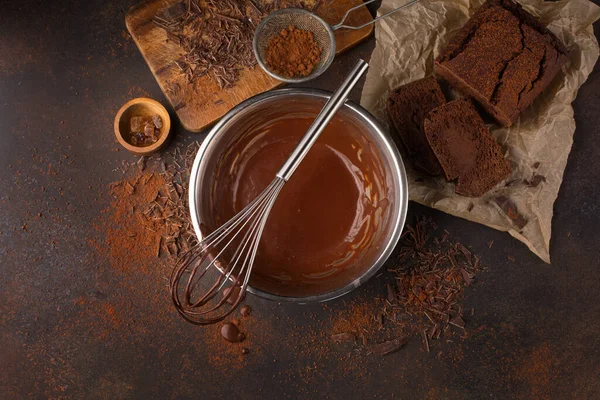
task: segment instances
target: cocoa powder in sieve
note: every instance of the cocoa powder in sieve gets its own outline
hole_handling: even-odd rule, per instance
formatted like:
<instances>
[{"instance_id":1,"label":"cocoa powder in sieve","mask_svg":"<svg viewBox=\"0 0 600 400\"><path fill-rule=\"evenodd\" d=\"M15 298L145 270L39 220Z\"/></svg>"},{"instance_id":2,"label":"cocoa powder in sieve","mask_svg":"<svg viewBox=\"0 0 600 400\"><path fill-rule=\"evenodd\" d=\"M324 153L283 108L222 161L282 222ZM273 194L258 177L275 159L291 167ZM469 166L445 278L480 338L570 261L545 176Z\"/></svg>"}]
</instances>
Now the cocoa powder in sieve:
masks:
<instances>
[{"instance_id":1,"label":"cocoa powder in sieve","mask_svg":"<svg viewBox=\"0 0 600 400\"><path fill-rule=\"evenodd\" d=\"M321 59L322 50L314 39L313 32L298 29L291 25L287 29L282 29L280 33L269 40L266 51L265 63L270 70L280 75L290 78L310 75Z\"/></svg>"}]
</instances>

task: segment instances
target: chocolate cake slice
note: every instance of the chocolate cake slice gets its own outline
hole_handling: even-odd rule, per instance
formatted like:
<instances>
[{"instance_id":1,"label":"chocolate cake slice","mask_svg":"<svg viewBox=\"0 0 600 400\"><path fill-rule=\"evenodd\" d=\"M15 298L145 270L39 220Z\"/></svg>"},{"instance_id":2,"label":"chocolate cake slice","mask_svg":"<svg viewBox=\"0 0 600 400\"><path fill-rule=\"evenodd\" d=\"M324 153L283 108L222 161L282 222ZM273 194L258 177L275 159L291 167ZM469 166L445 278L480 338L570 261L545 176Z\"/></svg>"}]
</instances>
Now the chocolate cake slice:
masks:
<instances>
[{"instance_id":1,"label":"chocolate cake slice","mask_svg":"<svg viewBox=\"0 0 600 400\"><path fill-rule=\"evenodd\" d=\"M510 175L511 170L509 164L502 154L502 149L495 141L472 103L465 99L458 99L445 104L432 110L426 115L423 125L423 131L444 172L446 179L450 181L457 179L456 194L472 197L480 197Z\"/></svg>"},{"instance_id":2,"label":"chocolate cake slice","mask_svg":"<svg viewBox=\"0 0 600 400\"><path fill-rule=\"evenodd\" d=\"M435 77L430 76L396 88L390 94L387 101L387 109L391 122L414 165L432 175L439 175L443 172L439 163L427 141L422 130L423 119L428 112L438 106L445 103L445 98Z\"/></svg>"},{"instance_id":3,"label":"chocolate cake slice","mask_svg":"<svg viewBox=\"0 0 600 400\"><path fill-rule=\"evenodd\" d=\"M502 152L501 146L497 144L489 133L481 137L481 147L474 164L472 168L459 177L456 187L456 193L464 196L473 197L480 197L509 176L511 172L510 166Z\"/></svg>"},{"instance_id":4,"label":"chocolate cake slice","mask_svg":"<svg viewBox=\"0 0 600 400\"><path fill-rule=\"evenodd\" d=\"M567 60L567 50L557 37L518 4L510 0L488 0L457 33L435 61L435 72L464 94L475 99L503 126L510 126L515 122L519 114L532 103L537 96L550 84Z\"/></svg>"}]
</instances>

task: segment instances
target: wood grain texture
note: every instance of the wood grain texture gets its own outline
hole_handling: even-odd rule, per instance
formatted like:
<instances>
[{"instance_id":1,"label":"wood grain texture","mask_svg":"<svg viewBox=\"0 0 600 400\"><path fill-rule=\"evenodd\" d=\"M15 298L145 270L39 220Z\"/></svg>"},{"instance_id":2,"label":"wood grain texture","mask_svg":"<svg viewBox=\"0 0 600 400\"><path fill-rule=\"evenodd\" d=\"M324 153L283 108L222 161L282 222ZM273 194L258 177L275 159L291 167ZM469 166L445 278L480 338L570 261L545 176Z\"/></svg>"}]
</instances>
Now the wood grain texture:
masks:
<instances>
[{"instance_id":1,"label":"wood grain texture","mask_svg":"<svg viewBox=\"0 0 600 400\"><path fill-rule=\"evenodd\" d=\"M186 130L194 132L201 131L215 122L234 106L253 96L282 85L279 81L269 76L258 66L253 69L242 69L239 81L232 88L222 89L208 76L197 79L193 84L188 83L175 62L182 54L182 49L176 44L167 40L166 32L152 23L152 19L157 11L175 3L180 0L150 0L130 8L126 16L126 26L160 87ZM314 11L330 24L338 23L348 9L362 3L362 0L322 0ZM335 32L337 49L335 54L339 54L368 38L373 33L373 25L357 30L342 29ZM365 6L350 13L346 23L357 26L373 19Z\"/></svg>"}]
</instances>

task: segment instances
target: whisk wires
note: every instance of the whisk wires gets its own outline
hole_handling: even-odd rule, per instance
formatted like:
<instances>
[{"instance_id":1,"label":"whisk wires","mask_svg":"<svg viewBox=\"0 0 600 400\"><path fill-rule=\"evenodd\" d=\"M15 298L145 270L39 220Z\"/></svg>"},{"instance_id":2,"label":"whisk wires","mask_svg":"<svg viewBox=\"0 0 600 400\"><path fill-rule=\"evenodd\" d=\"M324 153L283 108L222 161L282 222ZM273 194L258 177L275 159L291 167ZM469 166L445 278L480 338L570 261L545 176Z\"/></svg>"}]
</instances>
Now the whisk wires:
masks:
<instances>
[{"instance_id":1,"label":"whisk wires","mask_svg":"<svg viewBox=\"0 0 600 400\"><path fill-rule=\"evenodd\" d=\"M222 320L234 310L244 297L237 293L244 293L250 278L248 271L254 263L260 239L270 211L285 182L282 178L275 178L260 195L226 223L207 236L197 245L189 250L179 259L170 279L170 289L173 302L180 315L190 322L201 325L216 323ZM212 273L212 284L199 284L208 273ZM235 250L231 255L231 245L237 243ZM230 255L229 262L224 260ZM225 311L221 309L230 305ZM223 294L216 298L219 293Z\"/></svg>"}]
</instances>

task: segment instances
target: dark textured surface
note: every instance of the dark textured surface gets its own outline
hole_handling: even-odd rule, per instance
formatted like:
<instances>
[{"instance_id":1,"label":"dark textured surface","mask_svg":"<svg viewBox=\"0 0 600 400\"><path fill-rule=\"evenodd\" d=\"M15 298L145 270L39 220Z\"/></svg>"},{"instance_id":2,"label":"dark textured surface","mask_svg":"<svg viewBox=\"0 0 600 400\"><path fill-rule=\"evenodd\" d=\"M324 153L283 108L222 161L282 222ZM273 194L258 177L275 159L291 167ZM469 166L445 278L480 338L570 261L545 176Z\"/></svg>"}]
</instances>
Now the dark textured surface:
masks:
<instances>
[{"instance_id":1,"label":"dark textured surface","mask_svg":"<svg viewBox=\"0 0 600 400\"><path fill-rule=\"evenodd\" d=\"M170 307L164 281L151 279L138 271L114 271L89 243L92 227L108 204L107 184L122 177L115 169L121 161L135 159L117 146L112 133L112 118L124 101L142 94L165 101L135 46L126 34L123 19L130 2L46 2L33 5L26 1L3 4L0 19L0 120L3 126L0 151L0 391L2 399L35 398L242 398L249 399L272 398L460 398L598 398L600 394L600 293L599 258L600 191L597 184L600 173L600 67L596 68L574 102L577 131L553 218L552 265L546 265L510 236L412 204L409 211L433 216L438 224L474 250L488 267L467 292L466 307L477 310L468 321L469 337L450 344L435 343L435 352L424 353L418 340L411 340L403 350L382 358L364 355L352 358L352 366L344 365L348 350L332 345L327 356L315 350L317 341L329 343L329 314L344 309L348 302L378 296L385 290L380 276L346 297L324 306L279 305L252 298L253 322L265 327L259 339L248 336L250 350L243 369L213 356L221 342L211 340L212 331L187 324ZM332 90L359 56L369 57L373 40L338 58L329 72L311 85ZM204 137L185 133L175 123L179 141Z\"/></svg>"}]
</instances>

